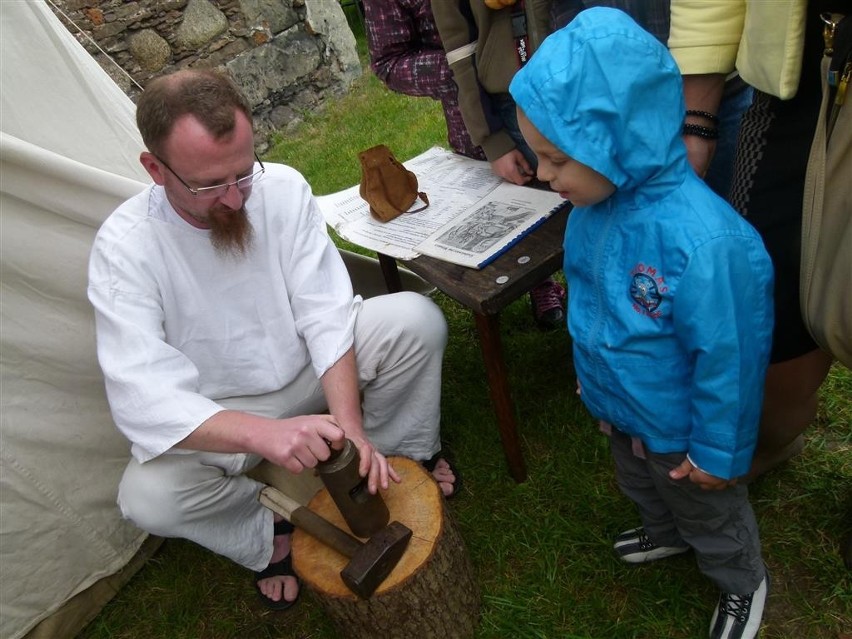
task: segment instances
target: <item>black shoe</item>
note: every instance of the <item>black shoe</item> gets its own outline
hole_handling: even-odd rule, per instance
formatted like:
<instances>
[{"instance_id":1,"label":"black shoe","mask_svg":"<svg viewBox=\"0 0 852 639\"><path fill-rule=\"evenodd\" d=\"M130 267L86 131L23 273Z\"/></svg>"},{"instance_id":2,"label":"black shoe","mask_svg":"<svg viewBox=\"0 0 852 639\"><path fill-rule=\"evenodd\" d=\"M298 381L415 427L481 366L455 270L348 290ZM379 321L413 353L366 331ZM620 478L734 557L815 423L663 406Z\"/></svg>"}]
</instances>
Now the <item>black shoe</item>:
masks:
<instances>
[{"instance_id":1,"label":"black shoe","mask_svg":"<svg viewBox=\"0 0 852 639\"><path fill-rule=\"evenodd\" d=\"M717 607L712 617L709 635L711 639L752 639L758 636L770 581L768 571L753 594L739 595L727 593L721 593Z\"/></svg>"},{"instance_id":2,"label":"black shoe","mask_svg":"<svg viewBox=\"0 0 852 639\"><path fill-rule=\"evenodd\" d=\"M615 540L614 549L622 561L633 564L644 563L685 553L691 548L687 546L660 546L654 543L645 533L644 528L639 527L623 532Z\"/></svg>"}]
</instances>

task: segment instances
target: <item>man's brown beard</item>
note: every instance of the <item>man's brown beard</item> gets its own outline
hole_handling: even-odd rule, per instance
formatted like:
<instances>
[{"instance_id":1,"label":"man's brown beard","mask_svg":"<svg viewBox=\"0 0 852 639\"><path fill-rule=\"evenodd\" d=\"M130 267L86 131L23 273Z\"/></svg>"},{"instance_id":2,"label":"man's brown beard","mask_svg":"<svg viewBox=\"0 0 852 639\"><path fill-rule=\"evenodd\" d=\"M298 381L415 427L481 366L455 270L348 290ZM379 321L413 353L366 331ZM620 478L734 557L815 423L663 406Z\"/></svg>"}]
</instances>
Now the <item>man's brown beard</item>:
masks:
<instances>
[{"instance_id":1,"label":"man's brown beard","mask_svg":"<svg viewBox=\"0 0 852 639\"><path fill-rule=\"evenodd\" d=\"M237 210L210 212L207 221L210 227L210 235L211 243L220 255L230 255L236 257L244 257L251 246L253 238L253 228L244 207Z\"/></svg>"}]
</instances>

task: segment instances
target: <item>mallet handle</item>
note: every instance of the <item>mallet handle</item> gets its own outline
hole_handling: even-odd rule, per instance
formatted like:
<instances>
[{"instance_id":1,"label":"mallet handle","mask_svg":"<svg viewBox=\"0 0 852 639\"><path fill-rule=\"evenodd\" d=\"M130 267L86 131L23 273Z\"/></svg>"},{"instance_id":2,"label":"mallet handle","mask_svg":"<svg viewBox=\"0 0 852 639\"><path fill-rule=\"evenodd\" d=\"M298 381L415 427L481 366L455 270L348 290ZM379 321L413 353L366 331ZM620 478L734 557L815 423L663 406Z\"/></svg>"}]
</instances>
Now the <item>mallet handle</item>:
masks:
<instances>
[{"instance_id":1,"label":"mallet handle","mask_svg":"<svg viewBox=\"0 0 852 639\"><path fill-rule=\"evenodd\" d=\"M350 559L364 544L359 540L273 487L267 486L261 491L259 499L262 504L288 519L292 524L308 533Z\"/></svg>"}]
</instances>

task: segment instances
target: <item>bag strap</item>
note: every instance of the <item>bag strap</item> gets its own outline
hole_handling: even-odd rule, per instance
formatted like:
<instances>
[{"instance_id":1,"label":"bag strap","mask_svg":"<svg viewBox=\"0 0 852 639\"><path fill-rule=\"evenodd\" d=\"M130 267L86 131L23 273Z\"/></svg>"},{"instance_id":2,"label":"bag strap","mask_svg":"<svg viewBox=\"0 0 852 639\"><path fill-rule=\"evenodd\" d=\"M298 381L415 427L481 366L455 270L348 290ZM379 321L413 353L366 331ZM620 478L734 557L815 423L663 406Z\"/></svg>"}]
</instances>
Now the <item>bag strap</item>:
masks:
<instances>
[{"instance_id":1,"label":"bag strap","mask_svg":"<svg viewBox=\"0 0 852 639\"><path fill-rule=\"evenodd\" d=\"M418 192L418 197L424 202L423 206L418 207L418 208L407 211L407 213L414 213L419 212L424 210L428 207L430 203L427 194L424 192Z\"/></svg>"},{"instance_id":2,"label":"bag strap","mask_svg":"<svg viewBox=\"0 0 852 639\"><path fill-rule=\"evenodd\" d=\"M825 43L824 56L829 59L828 69L824 73L824 78L831 102L831 107L827 114L826 131L826 142L830 139L839 113L846 100L848 87L852 73L852 18L848 19L840 14L826 12L819 15L825 25L823 34Z\"/></svg>"}]
</instances>

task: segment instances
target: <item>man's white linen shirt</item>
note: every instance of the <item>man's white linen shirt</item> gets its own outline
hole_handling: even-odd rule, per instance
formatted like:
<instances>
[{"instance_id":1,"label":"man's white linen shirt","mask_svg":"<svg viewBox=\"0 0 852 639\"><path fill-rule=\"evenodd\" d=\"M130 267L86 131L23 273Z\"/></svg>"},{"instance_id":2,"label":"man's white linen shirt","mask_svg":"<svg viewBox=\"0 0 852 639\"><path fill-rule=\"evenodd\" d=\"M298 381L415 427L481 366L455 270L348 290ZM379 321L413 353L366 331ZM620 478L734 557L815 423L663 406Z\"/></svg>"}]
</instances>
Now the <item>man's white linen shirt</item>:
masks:
<instances>
[{"instance_id":1,"label":"man's white linen shirt","mask_svg":"<svg viewBox=\"0 0 852 639\"><path fill-rule=\"evenodd\" d=\"M354 297L345 264L327 234L324 221L307 183L298 172L286 166L269 164L244 205L255 232L251 247L243 258L219 254L211 244L208 230L197 229L178 216L161 187L154 185L121 205L103 224L96 237L90 258L88 295L95 309L99 361L105 376L106 390L115 423L132 444L132 453L141 463L169 450L221 409L216 398L264 394L284 388L309 363L319 378L353 345L353 326L361 298Z\"/></svg>"}]
</instances>

